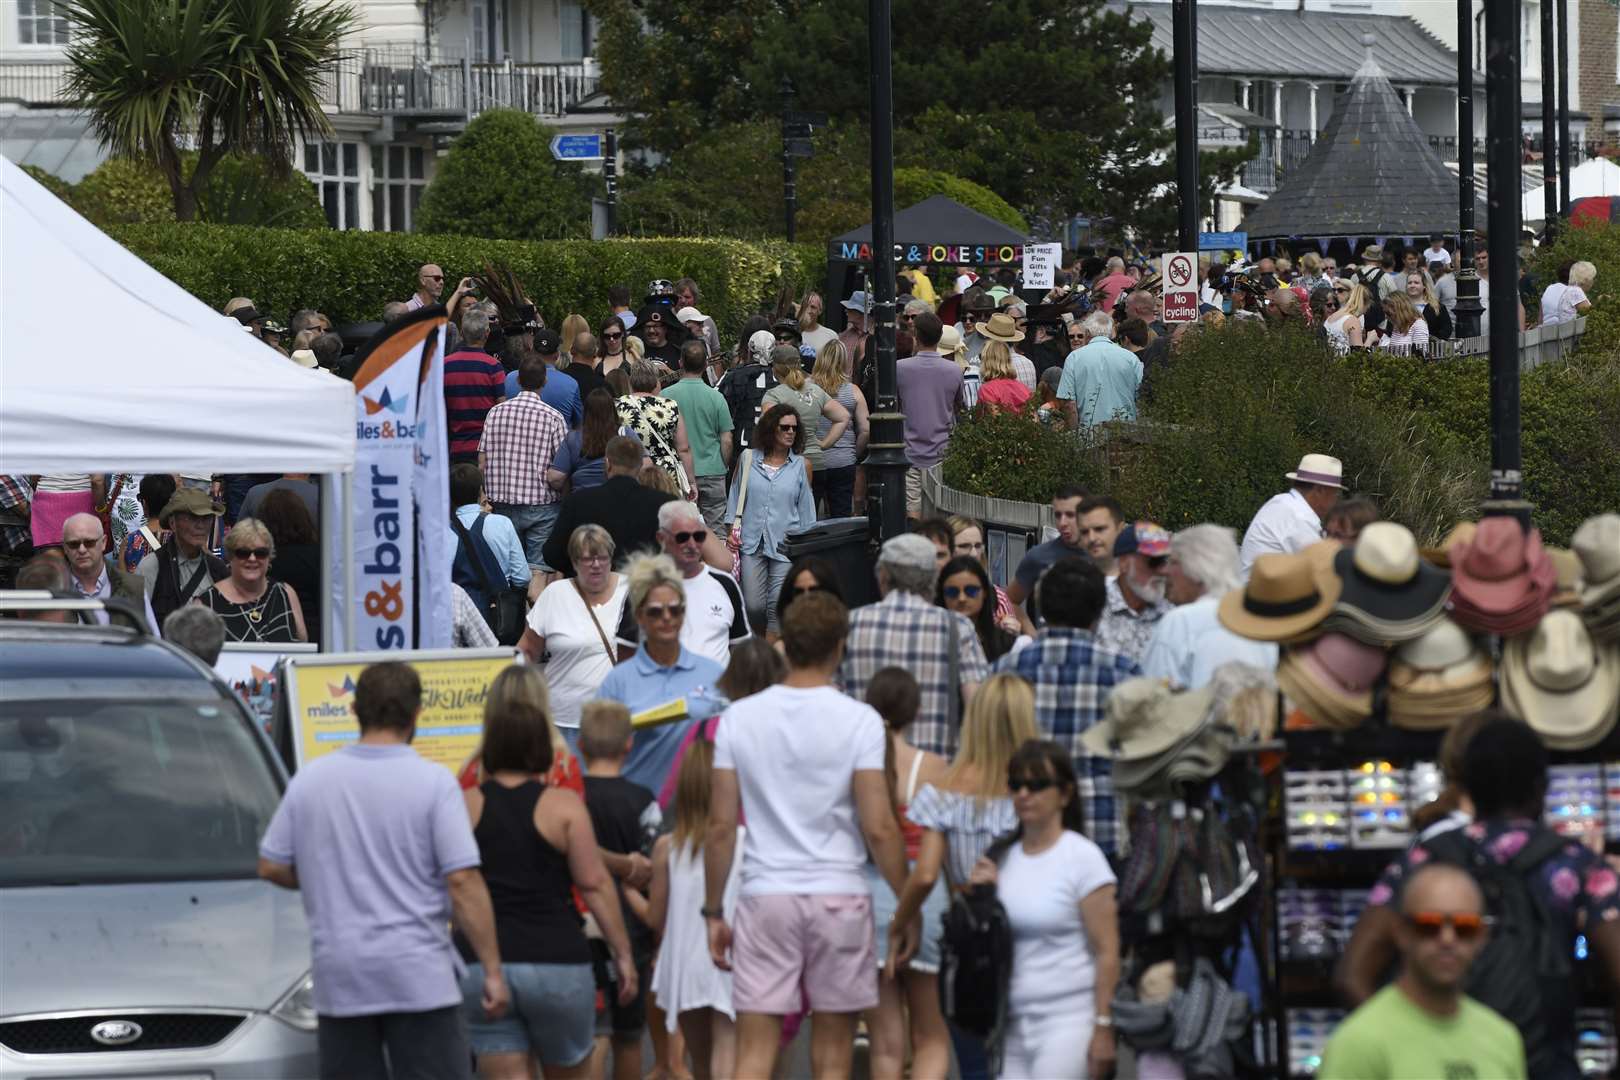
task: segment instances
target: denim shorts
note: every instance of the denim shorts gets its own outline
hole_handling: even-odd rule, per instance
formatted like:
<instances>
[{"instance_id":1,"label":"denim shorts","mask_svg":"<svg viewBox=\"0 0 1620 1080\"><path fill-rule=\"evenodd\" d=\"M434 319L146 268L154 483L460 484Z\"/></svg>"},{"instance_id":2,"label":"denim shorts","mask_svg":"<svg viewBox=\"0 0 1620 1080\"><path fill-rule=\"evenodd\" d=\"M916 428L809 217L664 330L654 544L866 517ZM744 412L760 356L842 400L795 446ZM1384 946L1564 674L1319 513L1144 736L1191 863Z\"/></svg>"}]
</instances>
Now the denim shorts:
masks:
<instances>
[{"instance_id":1,"label":"denim shorts","mask_svg":"<svg viewBox=\"0 0 1620 1080\"><path fill-rule=\"evenodd\" d=\"M571 1068L583 1062L592 1051L596 989L591 964L551 964L511 963L502 965L512 998L508 1011L500 1020L487 1020L481 1002L484 973L481 964L471 964L462 981L463 1005L468 1022L470 1044L475 1054L527 1053L536 1056L543 1065Z\"/></svg>"},{"instance_id":2,"label":"denim shorts","mask_svg":"<svg viewBox=\"0 0 1620 1080\"><path fill-rule=\"evenodd\" d=\"M909 970L935 975L940 971L942 919L947 906L947 886L942 873L921 907L921 935L916 953L909 963ZM868 862L866 870L871 889L876 933L877 960L880 967L886 964L888 953L887 931L889 923L898 908L897 899L882 875L872 863Z\"/></svg>"}]
</instances>

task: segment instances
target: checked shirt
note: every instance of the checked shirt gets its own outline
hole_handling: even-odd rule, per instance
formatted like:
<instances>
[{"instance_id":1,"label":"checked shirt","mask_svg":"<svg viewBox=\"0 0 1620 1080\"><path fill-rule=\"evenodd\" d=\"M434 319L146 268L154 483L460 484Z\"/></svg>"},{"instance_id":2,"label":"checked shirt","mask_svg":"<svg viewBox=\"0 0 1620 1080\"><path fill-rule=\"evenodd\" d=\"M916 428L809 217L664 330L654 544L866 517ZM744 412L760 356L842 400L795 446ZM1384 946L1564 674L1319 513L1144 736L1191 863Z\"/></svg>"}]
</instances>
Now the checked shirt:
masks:
<instances>
[{"instance_id":1,"label":"checked shirt","mask_svg":"<svg viewBox=\"0 0 1620 1080\"><path fill-rule=\"evenodd\" d=\"M560 412L545 404L538 393L524 390L516 397L496 405L488 413L478 447L485 460L485 492L491 503L509 505L545 505L557 502L560 496L545 482L544 477L568 431L567 423Z\"/></svg>"},{"instance_id":2,"label":"checked shirt","mask_svg":"<svg viewBox=\"0 0 1620 1080\"><path fill-rule=\"evenodd\" d=\"M1040 633L1031 644L998 660L993 670L1020 675L1034 687L1036 725L1042 736L1054 740L1069 751L1075 768L1084 817L1090 838L1110 857L1118 856L1124 831L1120 805L1114 794L1111 758L1089 754L1080 741L1081 734L1104 719L1107 698L1113 687L1142 673L1134 660L1098 645L1091 631L1051 626Z\"/></svg>"}]
</instances>

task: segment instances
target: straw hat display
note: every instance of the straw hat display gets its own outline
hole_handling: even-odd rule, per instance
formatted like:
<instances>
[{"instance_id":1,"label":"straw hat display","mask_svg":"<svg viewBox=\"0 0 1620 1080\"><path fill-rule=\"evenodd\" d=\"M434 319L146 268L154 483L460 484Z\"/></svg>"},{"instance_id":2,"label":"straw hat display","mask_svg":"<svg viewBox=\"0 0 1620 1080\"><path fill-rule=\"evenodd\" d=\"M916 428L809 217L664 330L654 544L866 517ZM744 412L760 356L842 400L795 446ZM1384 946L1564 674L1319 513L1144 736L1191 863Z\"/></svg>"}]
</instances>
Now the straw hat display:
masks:
<instances>
[{"instance_id":1,"label":"straw hat display","mask_svg":"<svg viewBox=\"0 0 1620 1080\"><path fill-rule=\"evenodd\" d=\"M1561 750L1583 750L1602 742L1613 728L1620 713L1620 647L1595 642L1579 615L1565 609L1549 612L1532 633L1508 640L1503 647L1501 675L1502 703L1509 712L1527 722L1550 748Z\"/></svg>"},{"instance_id":2,"label":"straw hat display","mask_svg":"<svg viewBox=\"0 0 1620 1080\"><path fill-rule=\"evenodd\" d=\"M1387 656L1382 648L1361 642L1342 633L1327 632L1308 645L1288 650L1277 669L1277 682L1296 708L1322 727L1345 729L1357 727L1372 715L1373 707L1373 688L1386 666Z\"/></svg>"},{"instance_id":3,"label":"straw hat display","mask_svg":"<svg viewBox=\"0 0 1620 1080\"><path fill-rule=\"evenodd\" d=\"M1395 651L1389 667L1387 711L1391 725L1411 730L1438 730L1450 727L1457 719L1490 706L1494 698L1491 660L1471 636L1452 620L1442 618L1421 636L1403 644Z\"/></svg>"},{"instance_id":4,"label":"straw hat display","mask_svg":"<svg viewBox=\"0 0 1620 1080\"><path fill-rule=\"evenodd\" d=\"M1346 634L1366 644L1384 646L1417 638L1445 617L1445 603L1451 591L1451 576L1421 559L1415 537L1407 527L1383 520L1366 525L1353 548L1337 552L1332 565L1343 583L1341 596L1321 629Z\"/></svg>"},{"instance_id":5,"label":"straw hat display","mask_svg":"<svg viewBox=\"0 0 1620 1080\"><path fill-rule=\"evenodd\" d=\"M1174 693L1163 679L1140 677L1121 682L1108 694L1104 719L1083 732L1080 740L1086 752L1118 762L1150 759L1165 752L1203 726L1213 695L1212 689Z\"/></svg>"},{"instance_id":6,"label":"straw hat display","mask_svg":"<svg viewBox=\"0 0 1620 1080\"><path fill-rule=\"evenodd\" d=\"M1610 513L1590 518L1579 527L1574 535L1572 547L1581 567L1582 587L1580 591L1581 614L1591 634L1599 641L1610 643L1620 642L1620 514Z\"/></svg>"},{"instance_id":7,"label":"straw hat display","mask_svg":"<svg viewBox=\"0 0 1620 1080\"><path fill-rule=\"evenodd\" d=\"M1539 531L1533 528L1526 532L1515 518L1497 515L1480 521L1470 542L1454 542L1448 549L1451 558L1453 589L1451 600L1451 617L1466 629L1511 637L1533 629L1550 607L1557 580L1556 569L1543 548Z\"/></svg>"},{"instance_id":8,"label":"straw hat display","mask_svg":"<svg viewBox=\"0 0 1620 1080\"><path fill-rule=\"evenodd\" d=\"M1228 592L1219 602L1218 619L1229 631L1257 641L1297 642L1313 636L1339 599L1344 584L1332 568L1331 554L1338 548L1323 543L1296 554L1264 554L1255 559L1245 588Z\"/></svg>"}]
</instances>

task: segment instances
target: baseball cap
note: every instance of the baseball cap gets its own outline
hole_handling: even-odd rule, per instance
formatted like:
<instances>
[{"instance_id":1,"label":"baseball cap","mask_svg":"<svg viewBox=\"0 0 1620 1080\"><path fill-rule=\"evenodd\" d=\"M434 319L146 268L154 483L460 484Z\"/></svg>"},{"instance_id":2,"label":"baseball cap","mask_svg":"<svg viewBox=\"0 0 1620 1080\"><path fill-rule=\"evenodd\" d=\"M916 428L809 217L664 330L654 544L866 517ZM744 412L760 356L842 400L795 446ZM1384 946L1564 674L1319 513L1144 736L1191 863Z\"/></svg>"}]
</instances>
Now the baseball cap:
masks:
<instances>
[{"instance_id":1,"label":"baseball cap","mask_svg":"<svg viewBox=\"0 0 1620 1080\"><path fill-rule=\"evenodd\" d=\"M1116 539L1113 551L1114 556L1138 553L1150 557L1158 557L1170 554L1171 538L1170 533L1158 524L1147 521L1138 521L1125 527Z\"/></svg>"},{"instance_id":2,"label":"baseball cap","mask_svg":"<svg viewBox=\"0 0 1620 1080\"><path fill-rule=\"evenodd\" d=\"M558 352L561 344L561 338L555 330L548 328L541 328L534 331L533 340L534 349L540 354L549 356Z\"/></svg>"}]
</instances>

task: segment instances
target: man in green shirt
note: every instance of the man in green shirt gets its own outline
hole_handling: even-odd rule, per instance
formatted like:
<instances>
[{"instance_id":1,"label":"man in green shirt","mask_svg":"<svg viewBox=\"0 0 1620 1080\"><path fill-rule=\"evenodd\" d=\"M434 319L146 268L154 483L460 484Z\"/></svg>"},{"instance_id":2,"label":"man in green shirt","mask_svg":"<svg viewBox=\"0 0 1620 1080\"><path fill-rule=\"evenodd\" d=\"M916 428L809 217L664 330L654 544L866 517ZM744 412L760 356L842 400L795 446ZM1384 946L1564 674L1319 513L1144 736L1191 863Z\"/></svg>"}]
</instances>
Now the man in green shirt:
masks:
<instances>
[{"instance_id":1,"label":"man in green shirt","mask_svg":"<svg viewBox=\"0 0 1620 1080\"><path fill-rule=\"evenodd\" d=\"M699 511L711 531L720 537L727 533L726 509L727 503L726 477L732 452L732 418L725 396L705 382L704 373L707 366L707 348L701 339L688 340L681 350L681 378L661 395L676 402L685 424L687 438L692 452Z\"/></svg>"},{"instance_id":2,"label":"man in green shirt","mask_svg":"<svg viewBox=\"0 0 1620 1080\"><path fill-rule=\"evenodd\" d=\"M1349 1015L1327 1043L1318 1080L1526 1080L1524 1048L1518 1030L1498 1013L1462 993L1468 970L1486 941L1483 898L1472 877L1457 867L1434 863L1425 866L1409 879L1403 894L1402 918L1395 935L1402 960L1400 976Z\"/></svg>"}]
</instances>

